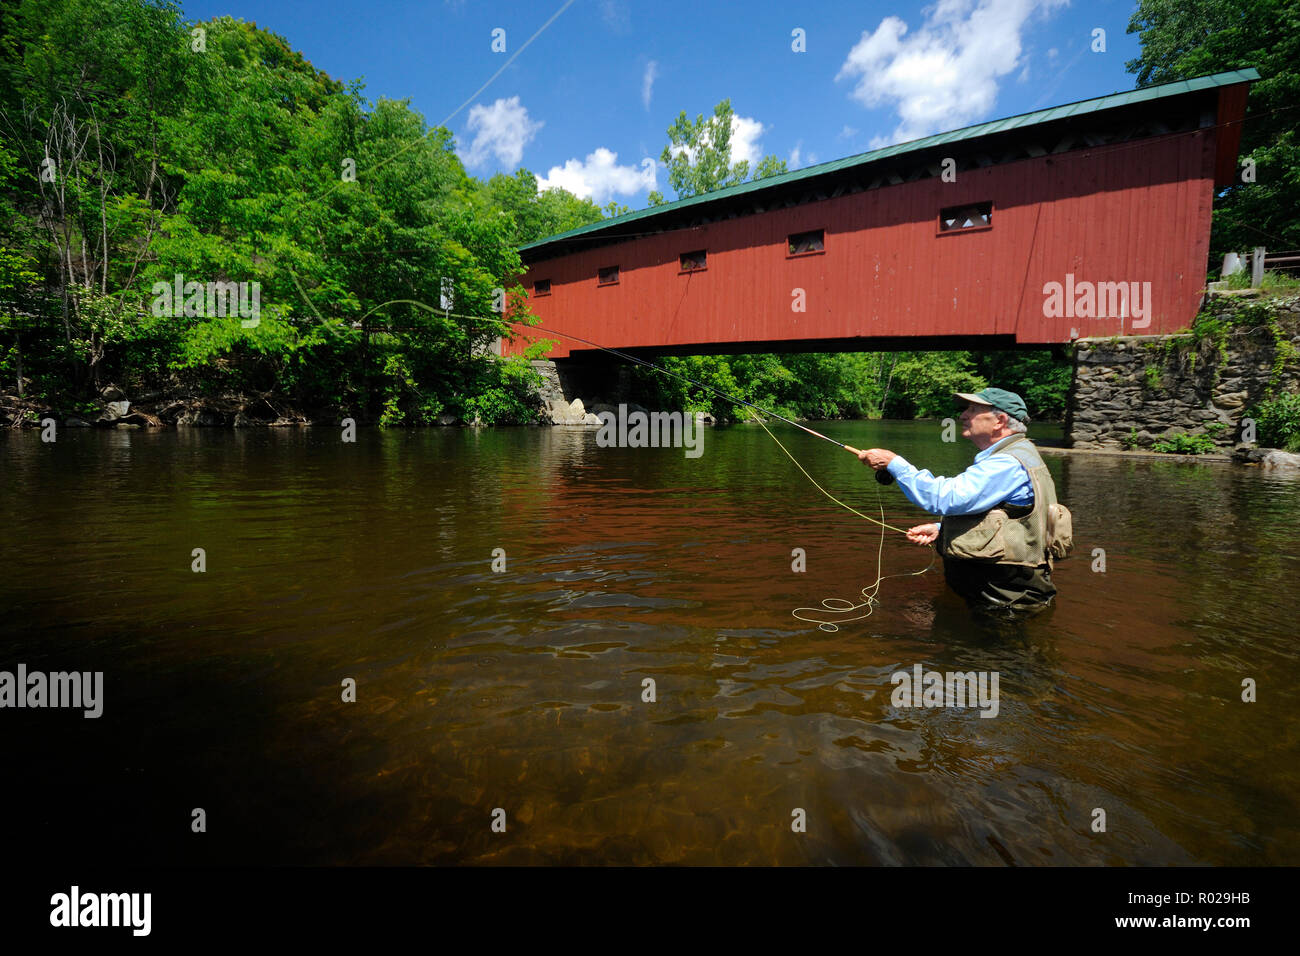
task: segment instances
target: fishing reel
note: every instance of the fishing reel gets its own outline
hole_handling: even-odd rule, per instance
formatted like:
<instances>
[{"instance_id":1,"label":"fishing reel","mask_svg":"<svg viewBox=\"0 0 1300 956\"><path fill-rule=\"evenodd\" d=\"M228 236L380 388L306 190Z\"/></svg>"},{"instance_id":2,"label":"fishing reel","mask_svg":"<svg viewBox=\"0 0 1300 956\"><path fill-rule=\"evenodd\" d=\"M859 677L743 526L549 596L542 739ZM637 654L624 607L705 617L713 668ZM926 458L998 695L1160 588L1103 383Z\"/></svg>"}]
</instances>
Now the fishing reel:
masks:
<instances>
[{"instance_id":1,"label":"fishing reel","mask_svg":"<svg viewBox=\"0 0 1300 956\"><path fill-rule=\"evenodd\" d=\"M895 480L894 476L886 469L875 470L875 479L880 485L885 486L893 484Z\"/></svg>"}]
</instances>

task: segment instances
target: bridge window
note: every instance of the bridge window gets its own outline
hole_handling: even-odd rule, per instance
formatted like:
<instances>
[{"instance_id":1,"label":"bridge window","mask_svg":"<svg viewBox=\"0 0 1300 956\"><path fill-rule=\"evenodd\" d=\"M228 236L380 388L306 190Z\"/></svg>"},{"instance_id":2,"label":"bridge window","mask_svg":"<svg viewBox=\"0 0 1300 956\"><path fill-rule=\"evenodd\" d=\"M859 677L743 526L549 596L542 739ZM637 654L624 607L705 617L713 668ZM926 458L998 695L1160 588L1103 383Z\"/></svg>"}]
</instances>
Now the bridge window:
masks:
<instances>
[{"instance_id":1,"label":"bridge window","mask_svg":"<svg viewBox=\"0 0 1300 956\"><path fill-rule=\"evenodd\" d=\"M790 235L788 239L789 256L794 256L824 252L824 230L814 230Z\"/></svg>"},{"instance_id":2,"label":"bridge window","mask_svg":"<svg viewBox=\"0 0 1300 956\"><path fill-rule=\"evenodd\" d=\"M598 286L617 284L620 277L619 266L611 266L598 269Z\"/></svg>"},{"instance_id":3,"label":"bridge window","mask_svg":"<svg viewBox=\"0 0 1300 956\"><path fill-rule=\"evenodd\" d=\"M980 203L942 209L939 217L939 232L944 233L991 228L992 202Z\"/></svg>"},{"instance_id":4,"label":"bridge window","mask_svg":"<svg viewBox=\"0 0 1300 956\"><path fill-rule=\"evenodd\" d=\"M540 279L534 281L534 296L546 296L551 294L551 284L549 279Z\"/></svg>"},{"instance_id":5,"label":"bridge window","mask_svg":"<svg viewBox=\"0 0 1300 956\"><path fill-rule=\"evenodd\" d=\"M681 272L686 272L701 271L707 269L707 254L705 249L681 254L679 258Z\"/></svg>"}]
</instances>

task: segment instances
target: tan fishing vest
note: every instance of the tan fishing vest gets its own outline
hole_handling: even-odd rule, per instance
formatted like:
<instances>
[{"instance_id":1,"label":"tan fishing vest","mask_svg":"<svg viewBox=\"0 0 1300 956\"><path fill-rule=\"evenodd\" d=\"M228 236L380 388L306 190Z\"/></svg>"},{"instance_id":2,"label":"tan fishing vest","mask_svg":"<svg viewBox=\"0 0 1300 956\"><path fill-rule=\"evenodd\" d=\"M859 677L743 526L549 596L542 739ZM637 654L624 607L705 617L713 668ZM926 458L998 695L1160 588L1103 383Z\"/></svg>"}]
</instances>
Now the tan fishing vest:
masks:
<instances>
[{"instance_id":1,"label":"tan fishing vest","mask_svg":"<svg viewBox=\"0 0 1300 956\"><path fill-rule=\"evenodd\" d=\"M1034 498L1033 508L1004 503L986 512L968 515L949 515L942 519L937 545L940 554L945 558L1034 567L1046 564L1050 567L1054 559L1064 558L1072 546L1071 517L1068 510L1057 502L1055 487L1047 467L1032 442L1019 434L1006 441L992 453L1013 456L1024 466L1030 477Z\"/></svg>"}]
</instances>

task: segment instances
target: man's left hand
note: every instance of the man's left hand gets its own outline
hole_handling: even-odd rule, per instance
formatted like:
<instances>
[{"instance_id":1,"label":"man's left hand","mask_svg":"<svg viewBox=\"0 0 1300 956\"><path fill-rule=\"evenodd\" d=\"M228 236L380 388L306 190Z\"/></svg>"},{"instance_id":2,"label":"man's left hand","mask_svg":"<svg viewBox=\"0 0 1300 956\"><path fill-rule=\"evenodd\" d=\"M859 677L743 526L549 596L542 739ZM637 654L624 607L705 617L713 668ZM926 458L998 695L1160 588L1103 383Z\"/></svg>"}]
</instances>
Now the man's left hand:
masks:
<instances>
[{"instance_id":1,"label":"man's left hand","mask_svg":"<svg viewBox=\"0 0 1300 956\"><path fill-rule=\"evenodd\" d=\"M894 453L886 449L872 448L859 453L859 460L878 471L886 468L893 459L898 456Z\"/></svg>"}]
</instances>

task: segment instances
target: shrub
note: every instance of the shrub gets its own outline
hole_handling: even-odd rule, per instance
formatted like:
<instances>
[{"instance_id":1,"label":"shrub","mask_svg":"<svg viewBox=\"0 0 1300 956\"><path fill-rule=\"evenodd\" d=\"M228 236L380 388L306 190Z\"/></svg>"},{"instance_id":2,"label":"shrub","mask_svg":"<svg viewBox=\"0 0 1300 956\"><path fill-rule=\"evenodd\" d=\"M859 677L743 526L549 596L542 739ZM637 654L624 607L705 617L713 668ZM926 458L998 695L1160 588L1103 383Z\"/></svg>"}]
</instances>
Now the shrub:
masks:
<instances>
[{"instance_id":1,"label":"shrub","mask_svg":"<svg viewBox=\"0 0 1300 956\"><path fill-rule=\"evenodd\" d=\"M1289 451L1300 451L1300 393L1282 393L1266 400L1250 412L1250 416L1256 420L1258 442L1261 446L1283 448Z\"/></svg>"},{"instance_id":2,"label":"shrub","mask_svg":"<svg viewBox=\"0 0 1300 956\"><path fill-rule=\"evenodd\" d=\"M471 422L476 418L486 425L536 423L539 419L536 396L542 380L540 376L524 358L503 358L488 363L483 380L477 384L478 394L464 400L464 417Z\"/></svg>"},{"instance_id":3,"label":"shrub","mask_svg":"<svg viewBox=\"0 0 1300 956\"><path fill-rule=\"evenodd\" d=\"M1203 454L1213 451L1215 447L1213 439L1207 435L1177 434L1168 439L1156 442L1152 446L1155 451L1163 453L1178 454Z\"/></svg>"}]
</instances>

